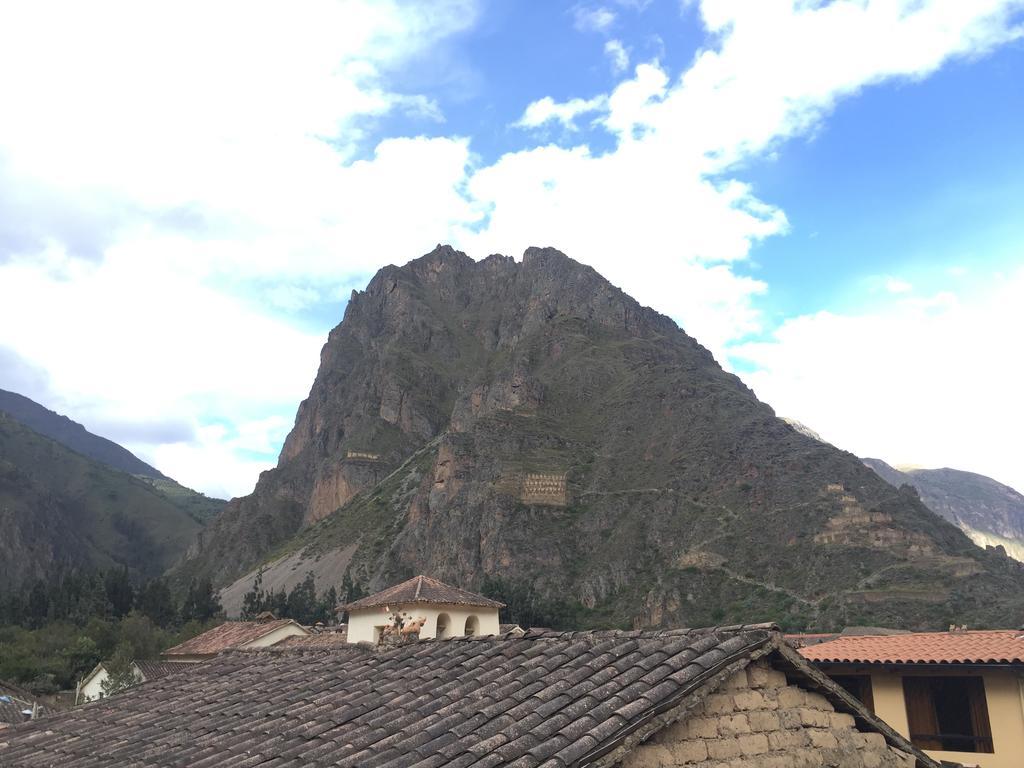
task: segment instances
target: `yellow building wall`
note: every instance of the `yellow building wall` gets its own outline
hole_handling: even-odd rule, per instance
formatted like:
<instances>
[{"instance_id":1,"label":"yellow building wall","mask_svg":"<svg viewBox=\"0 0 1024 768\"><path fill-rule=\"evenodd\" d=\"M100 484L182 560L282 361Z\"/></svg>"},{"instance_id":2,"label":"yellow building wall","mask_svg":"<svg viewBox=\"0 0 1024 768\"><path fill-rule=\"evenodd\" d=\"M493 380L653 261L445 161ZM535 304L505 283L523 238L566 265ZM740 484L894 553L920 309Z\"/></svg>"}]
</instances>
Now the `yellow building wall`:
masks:
<instances>
[{"instance_id":1,"label":"yellow building wall","mask_svg":"<svg viewBox=\"0 0 1024 768\"><path fill-rule=\"evenodd\" d=\"M388 623L393 612L406 613L411 621L423 617L427 620L419 635L420 639L431 639L437 636L437 618L443 614L448 616L448 636L463 636L467 619L471 616L476 616L478 623L477 635L490 635L500 633L498 609L476 606L414 603L389 606L390 611L385 611L384 607L372 608L349 612L347 641L351 643L366 642L372 643L376 641L375 628Z\"/></svg>"},{"instance_id":2,"label":"yellow building wall","mask_svg":"<svg viewBox=\"0 0 1024 768\"><path fill-rule=\"evenodd\" d=\"M936 759L988 768L1021 768L1024 764L1024 682L1016 672L1002 670L984 670L980 673L983 678L994 749L994 753L976 753L926 750L927 754ZM871 674L875 713L905 737L909 737L909 729L903 692L902 673L890 671L876 671ZM952 676L958 674L957 670L943 669L933 673ZM976 671L960 674L977 674Z\"/></svg>"}]
</instances>

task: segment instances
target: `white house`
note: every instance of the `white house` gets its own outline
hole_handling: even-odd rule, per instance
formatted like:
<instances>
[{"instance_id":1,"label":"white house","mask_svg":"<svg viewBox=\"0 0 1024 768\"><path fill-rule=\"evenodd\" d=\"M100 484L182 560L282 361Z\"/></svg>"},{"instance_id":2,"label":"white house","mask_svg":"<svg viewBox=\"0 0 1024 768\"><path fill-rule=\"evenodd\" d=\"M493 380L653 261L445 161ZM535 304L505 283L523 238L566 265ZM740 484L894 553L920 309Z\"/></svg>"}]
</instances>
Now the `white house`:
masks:
<instances>
[{"instance_id":1,"label":"white house","mask_svg":"<svg viewBox=\"0 0 1024 768\"><path fill-rule=\"evenodd\" d=\"M310 635L310 630L290 619L278 619L268 613L256 621L228 621L165 651L161 655L165 661L201 661L212 657L225 650L262 648L273 646L289 637Z\"/></svg>"},{"instance_id":2,"label":"white house","mask_svg":"<svg viewBox=\"0 0 1024 768\"><path fill-rule=\"evenodd\" d=\"M137 684L160 677L172 671L178 671L186 665L206 660L225 650L270 647L290 637L311 635L309 630L291 619L277 619L269 613L255 621L228 621L163 652L161 661L134 660L131 666ZM79 682L76 691L76 704L98 699L103 696L102 684L110 676L102 661Z\"/></svg>"},{"instance_id":3,"label":"white house","mask_svg":"<svg viewBox=\"0 0 1024 768\"><path fill-rule=\"evenodd\" d=\"M403 616L406 622L424 621L417 635L421 638L442 638L458 636L495 635L500 634L499 611L505 604L444 583L426 576L420 575L371 596L353 602L341 608L348 613L348 643L368 642L378 643L385 628L391 625L396 615Z\"/></svg>"},{"instance_id":4,"label":"white house","mask_svg":"<svg viewBox=\"0 0 1024 768\"><path fill-rule=\"evenodd\" d=\"M162 677L173 672L180 671L187 668L188 662L171 662L147 660L133 660L130 667L136 684ZM91 672L80 681L76 689L76 696L75 703L79 704L100 699L105 695L102 688L103 683L109 678L109 672L101 661L95 666Z\"/></svg>"}]
</instances>

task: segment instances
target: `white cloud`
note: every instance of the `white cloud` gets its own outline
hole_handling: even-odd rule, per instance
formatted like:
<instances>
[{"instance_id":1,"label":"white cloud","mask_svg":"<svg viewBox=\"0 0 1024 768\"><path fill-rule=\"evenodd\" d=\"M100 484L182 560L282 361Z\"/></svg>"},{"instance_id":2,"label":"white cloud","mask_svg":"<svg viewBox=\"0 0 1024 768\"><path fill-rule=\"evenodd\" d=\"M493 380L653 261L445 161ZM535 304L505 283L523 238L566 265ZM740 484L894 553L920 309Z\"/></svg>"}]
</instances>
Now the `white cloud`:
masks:
<instances>
[{"instance_id":1,"label":"white cloud","mask_svg":"<svg viewBox=\"0 0 1024 768\"><path fill-rule=\"evenodd\" d=\"M913 285L907 281L894 277L888 277L885 281L885 288L887 292L895 294L907 293L913 291Z\"/></svg>"},{"instance_id":2,"label":"white cloud","mask_svg":"<svg viewBox=\"0 0 1024 768\"><path fill-rule=\"evenodd\" d=\"M551 243L585 260L637 298L670 314L723 360L726 344L763 327L753 297L767 289L763 282L739 275L729 265L746 259L754 242L788 231L784 212L756 197L748 185L729 175L747 158L772 152L782 140L814 130L839 99L889 78L923 78L953 56L978 55L1019 35L1009 13L1019 2L938 0L910 3L836 1L827 5L781 0L741 3L707 0L700 8L715 45L698 53L692 65L674 81L659 63L642 64L610 93L598 121L618 139L615 150L595 155L583 141L576 147L543 146L512 153L472 174L467 190L490 210L487 228L462 239L476 252L517 252L528 244ZM541 99L536 118L552 114L559 104Z\"/></svg>"},{"instance_id":3,"label":"white cloud","mask_svg":"<svg viewBox=\"0 0 1024 768\"><path fill-rule=\"evenodd\" d=\"M107 423L107 431L146 453L152 449L148 440L110 428L110 421L156 423L174 421L197 426L205 420L219 420L242 424L261 418L253 415L278 410L291 411L306 392L315 372L322 336L297 331L225 295L196 283L178 263L197 256L188 242L176 241L159 244L149 239L138 247L129 242L112 248L100 264L71 259L56 251L46 255L47 269L39 269L38 259L15 259L0 267L0 285L4 285L4 301L0 303L0 324L6 345L22 359L47 371L49 388L60 394L65 412L88 426ZM205 479L188 473L174 476L172 466L160 466L178 479L208 489ZM173 438L179 456L197 449L189 441ZM239 494L249 487L217 483ZM227 467L210 465L209 472L230 471Z\"/></svg>"},{"instance_id":4,"label":"white cloud","mask_svg":"<svg viewBox=\"0 0 1024 768\"><path fill-rule=\"evenodd\" d=\"M587 100L577 98L561 103L556 102L550 97L546 96L528 105L523 114L513 126L523 128L537 128L555 121L568 130L576 130L575 119L581 115L594 112L605 108L607 101L606 97L600 96Z\"/></svg>"},{"instance_id":5,"label":"white cloud","mask_svg":"<svg viewBox=\"0 0 1024 768\"><path fill-rule=\"evenodd\" d=\"M616 13L607 7L601 6L594 7L583 5L578 5L573 10L574 24L577 30L583 32L604 32L611 28L616 21L617 17Z\"/></svg>"},{"instance_id":6,"label":"white cloud","mask_svg":"<svg viewBox=\"0 0 1024 768\"><path fill-rule=\"evenodd\" d=\"M927 298L897 297L870 313L840 315L826 312L789 319L767 341L735 348L732 354L758 364L760 370L742 378L780 414L796 418L842 448L860 455L881 458L891 463L953 468L980 472L1024 491L1024 472L1020 460L1020 436L1024 431L1024 409L1019 407L1020 382L1024 380L1024 360L1018 350L1024 318L1020 297L1024 291L1024 268L1014 273L994 276L985 290L938 293Z\"/></svg>"},{"instance_id":7,"label":"white cloud","mask_svg":"<svg viewBox=\"0 0 1024 768\"><path fill-rule=\"evenodd\" d=\"M454 242L475 255L521 252L528 245L553 245L597 268L640 300L670 314L722 358L729 343L763 327L753 301L768 286L736 271L756 241L787 231L786 213L758 197L740 177L739 161L773 151L784 139L813 130L839 99L887 78L922 78L952 57L978 55L1020 34L1008 15L1017 2L938 0L915 3L839 0L826 5L777 0L742 3L707 0L700 6L711 40L681 75L655 62L641 64L609 93L557 102L540 89L518 123L523 127L561 125L577 146L535 145L486 164L473 154L472 137L397 137L368 146L375 120L396 110L433 123L445 117L428 93L405 93L393 87L394 75L472 25L478 13L470 0L431 3L314 0L297 10L266 2L152 6L111 0L92 4L44 2L0 6L0 202L6 214L0 219L0 346L46 374L47 385L87 424L123 420L188 422L194 439L141 446L170 474L201 488L246 492L265 461L250 446L271 444L309 386L322 339L280 320L280 312L324 303L386 263L403 263L438 242ZM585 30L609 34L617 19L605 6L576 6L573 19ZM580 118L613 137L611 149L592 150Z\"/></svg>"},{"instance_id":8,"label":"white cloud","mask_svg":"<svg viewBox=\"0 0 1024 768\"><path fill-rule=\"evenodd\" d=\"M628 51L621 41L616 39L606 41L604 48L604 52L611 62L613 71L617 74L625 71L629 66L630 59Z\"/></svg>"},{"instance_id":9,"label":"white cloud","mask_svg":"<svg viewBox=\"0 0 1024 768\"><path fill-rule=\"evenodd\" d=\"M367 159L353 162L373 120L395 110L432 122L443 119L435 102L423 94L395 92L388 87L389 75L473 24L478 12L473 0L447 0L427 6L396 0L315 0L297 9L268 2L182 3L161 6L113 0L94 3L52 2L0 6L0 205L5 211L0 227L0 346L46 373L47 403L90 425L122 434L124 441L181 481L212 492L245 493L272 459L254 457L243 439L249 426L291 415L311 384L323 338L300 330L244 296L251 285L267 285L259 294L269 307L290 311L324 300L387 260L403 262L446 233L434 224L454 217L463 225L481 215L458 194L469 155L465 139L398 139L381 143ZM169 418L195 437L153 445L120 425L133 421L157 425Z\"/></svg>"}]
</instances>

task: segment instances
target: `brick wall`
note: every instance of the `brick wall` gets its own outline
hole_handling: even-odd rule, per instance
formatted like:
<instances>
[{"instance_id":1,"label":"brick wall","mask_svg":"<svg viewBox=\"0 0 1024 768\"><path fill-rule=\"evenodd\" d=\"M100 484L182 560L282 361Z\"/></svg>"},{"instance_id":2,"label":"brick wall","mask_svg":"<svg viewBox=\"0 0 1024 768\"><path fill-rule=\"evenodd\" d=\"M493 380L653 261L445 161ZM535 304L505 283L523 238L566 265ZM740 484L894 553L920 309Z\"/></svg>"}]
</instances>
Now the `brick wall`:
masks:
<instances>
[{"instance_id":1,"label":"brick wall","mask_svg":"<svg viewBox=\"0 0 1024 768\"><path fill-rule=\"evenodd\" d=\"M662 730L627 754L621 762L622 768L660 768L670 766L687 766L694 768L913 768L914 759L888 747L880 733L858 731L851 715L836 712L823 696L786 683L785 675L763 662L756 662L730 679L681 721Z\"/></svg>"}]
</instances>

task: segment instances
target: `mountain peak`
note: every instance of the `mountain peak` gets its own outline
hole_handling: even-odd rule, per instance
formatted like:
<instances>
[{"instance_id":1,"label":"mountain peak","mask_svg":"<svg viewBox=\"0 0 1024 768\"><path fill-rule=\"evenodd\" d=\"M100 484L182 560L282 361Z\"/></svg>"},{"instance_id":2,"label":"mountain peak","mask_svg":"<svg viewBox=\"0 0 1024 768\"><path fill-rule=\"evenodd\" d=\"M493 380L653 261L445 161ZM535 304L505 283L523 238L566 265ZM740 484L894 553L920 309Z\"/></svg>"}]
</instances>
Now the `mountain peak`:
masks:
<instances>
[{"instance_id":1,"label":"mountain peak","mask_svg":"<svg viewBox=\"0 0 1024 768\"><path fill-rule=\"evenodd\" d=\"M182 575L208 574L241 596L262 563L265 583L283 589L312 570L323 584L349 580L371 591L424 572L478 591L488 583L504 597L523 594L530 605L552 607L552 621L564 625L701 625L773 618L791 626L824 628L848 622L942 626L949 602L971 607L959 620L981 625L1024 607L1024 576L1010 562L981 550L909 494L900 494L851 455L794 431L669 319L637 303L591 268L552 248L529 248L520 263L497 254L478 262L445 245L403 266L383 268L353 301L325 345L319 372L284 445L277 469L263 475L253 495L233 502L209 530Z\"/></svg>"}]
</instances>

